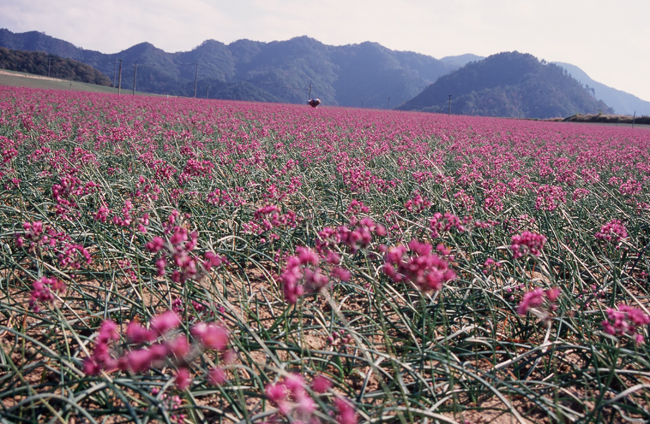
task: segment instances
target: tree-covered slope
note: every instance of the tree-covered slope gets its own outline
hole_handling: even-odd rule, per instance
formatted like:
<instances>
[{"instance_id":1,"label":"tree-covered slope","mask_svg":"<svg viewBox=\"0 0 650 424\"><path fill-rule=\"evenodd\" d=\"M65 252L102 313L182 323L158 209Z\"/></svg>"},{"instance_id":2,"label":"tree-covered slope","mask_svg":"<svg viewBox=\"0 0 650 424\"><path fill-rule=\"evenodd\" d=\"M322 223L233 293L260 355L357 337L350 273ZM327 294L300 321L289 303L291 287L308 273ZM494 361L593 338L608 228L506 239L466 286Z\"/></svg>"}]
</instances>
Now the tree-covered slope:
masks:
<instances>
[{"instance_id":1,"label":"tree-covered slope","mask_svg":"<svg viewBox=\"0 0 650 424\"><path fill-rule=\"evenodd\" d=\"M479 62L471 62L462 68L440 78L415 97L402 105L397 109L439 112L448 112L449 95L452 95L451 104L452 113L470 115L539 118L563 117L577 113L596 113L600 111L607 113L612 111L605 103L594 98L590 92L558 66L538 61L533 55L513 52L495 54Z\"/></svg>"},{"instance_id":2,"label":"tree-covered slope","mask_svg":"<svg viewBox=\"0 0 650 424\"><path fill-rule=\"evenodd\" d=\"M81 82L107 86L111 85L111 80L105 75L91 66L71 59L66 59L53 55L48 55L47 53L9 49L0 46L0 69L22 72Z\"/></svg>"}]
</instances>

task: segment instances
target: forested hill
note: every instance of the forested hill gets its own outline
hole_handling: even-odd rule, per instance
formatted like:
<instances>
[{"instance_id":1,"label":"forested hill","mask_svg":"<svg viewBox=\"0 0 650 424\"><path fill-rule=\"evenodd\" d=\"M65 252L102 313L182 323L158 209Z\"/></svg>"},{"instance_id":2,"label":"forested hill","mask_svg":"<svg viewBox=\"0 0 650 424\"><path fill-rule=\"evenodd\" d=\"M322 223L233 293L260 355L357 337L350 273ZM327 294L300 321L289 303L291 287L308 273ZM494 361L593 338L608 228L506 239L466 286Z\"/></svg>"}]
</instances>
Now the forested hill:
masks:
<instances>
[{"instance_id":1,"label":"forested hill","mask_svg":"<svg viewBox=\"0 0 650 424\"><path fill-rule=\"evenodd\" d=\"M565 117L578 113L609 113L613 111L603 102L598 100L584 87L561 67L538 60L533 55L513 52L495 54L479 62L471 62L462 68L440 78L417 96L397 108L403 110L413 110L448 113L449 94L451 97L451 112L455 114L510 117L541 118Z\"/></svg>"},{"instance_id":2,"label":"forested hill","mask_svg":"<svg viewBox=\"0 0 650 424\"><path fill-rule=\"evenodd\" d=\"M62 58L58 56L40 52L17 50L0 47L0 69L29 73L80 82L109 86L112 84L110 79L99 71L91 66L74 60Z\"/></svg>"},{"instance_id":3,"label":"forested hill","mask_svg":"<svg viewBox=\"0 0 650 424\"><path fill-rule=\"evenodd\" d=\"M14 33L6 29L0 29L0 46L14 49L43 51L83 62L92 66L114 79L118 59L122 60L122 87L132 87L136 60L138 65L136 82L138 91L189 96L194 95L194 82L198 64L197 97L235 98L243 100L278 101L296 103L306 102L308 95L308 85L312 85L312 97L318 97L327 105L386 108L390 96L390 107L412 98L439 77L459 68L457 64L444 62L428 56L411 52L395 51L371 42L342 46L330 46L308 37L298 37L287 41L265 42L239 40L227 45L214 40L207 40L191 51L168 53L149 43L141 43L118 53L106 54L77 47L65 41L51 37L39 32Z\"/></svg>"}]
</instances>

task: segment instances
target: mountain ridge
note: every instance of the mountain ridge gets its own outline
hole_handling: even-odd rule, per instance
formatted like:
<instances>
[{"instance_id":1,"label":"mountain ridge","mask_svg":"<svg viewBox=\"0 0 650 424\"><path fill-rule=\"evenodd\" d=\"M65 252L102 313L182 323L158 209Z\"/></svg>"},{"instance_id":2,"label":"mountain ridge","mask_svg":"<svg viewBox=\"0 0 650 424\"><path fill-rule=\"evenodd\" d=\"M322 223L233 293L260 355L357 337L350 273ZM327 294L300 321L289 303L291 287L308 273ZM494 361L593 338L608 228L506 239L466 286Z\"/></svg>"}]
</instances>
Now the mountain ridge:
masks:
<instances>
[{"instance_id":1,"label":"mountain ridge","mask_svg":"<svg viewBox=\"0 0 650 424\"><path fill-rule=\"evenodd\" d=\"M516 52L498 53L478 62L470 62L461 68L441 77L415 97L396 108L402 110L414 110L445 113L450 106L454 114L532 118L543 119L568 116L578 113L613 112L605 103L594 98L591 93L561 67L544 61L538 61L533 55Z\"/></svg>"},{"instance_id":2,"label":"mountain ridge","mask_svg":"<svg viewBox=\"0 0 650 424\"><path fill-rule=\"evenodd\" d=\"M78 47L66 41L35 31L15 33L3 28L0 32L0 46L12 49L42 51L88 64L106 75L113 81L118 77L119 59L122 59L122 88L132 88L137 61L137 87L139 91L186 96L193 96L198 65L197 97L232 98L247 100L302 103L307 100L310 83L312 87L312 97L319 97L325 105L384 108L390 105L401 105L414 98L440 77L485 58L474 54L448 56L438 59L414 52L391 50L373 41L332 47L307 36L295 37L289 40L264 42L242 39L227 44L210 38L189 51L166 52L149 42L142 42L116 53L107 54ZM650 114L650 103L628 93L612 88L593 80L584 71L573 65L558 62L581 83L595 89L595 96L621 113Z\"/></svg>"},{"instance_id":3,"label":"mountain ridge","mask_svg":"<svg viewBox=\"0 0 650 424\"><path fill-rule=\"evenodd\" d=\"M611 87L596 81L589 77L587 73L578 67L567 63L559 62L552 62L555 64L567 70L571 76L581 83L594 89L594 93L595 97L603 101L613 108L617 114L632 115L636 112L637 116L643 115L650 116L650 102L644 100L632 94Z\"/></svg>"},{"instance_id":4,"label":"mountain ridge","mask_svg":"<svg viewBox=\"0 0 650 424\"><path fill-rule=\"evenodd\" d=\"M116 53L106 54L77 47L70 43L39 32L14 33L6 29L0 29L0 46L24 50L41 50L87 63L114 79L119 65L118 59L122 59L122 86L131 87L133 83L134 65L138 63L136 84L139 90L156 93L192 96L198 62L198 93L209 93L211 82L219 81L232 86L245 82L256 87L259 96L241 100L259 100L273 98L283 102L300 103L307 101L308 85L312 84L312 95L320 98L327 105L385 108L389 96L391 104L399 104L413 97L439 77L458 67L423 54L392 50L378 44L370 42L340 46L329 46L307 36L296 37L285 41L260 42L244 39L225 44L216 40L207 40L189 51L168 53L148 42L140 43ZM233 91L226 87L225 92Z\"/></svg>"}]
</instances>

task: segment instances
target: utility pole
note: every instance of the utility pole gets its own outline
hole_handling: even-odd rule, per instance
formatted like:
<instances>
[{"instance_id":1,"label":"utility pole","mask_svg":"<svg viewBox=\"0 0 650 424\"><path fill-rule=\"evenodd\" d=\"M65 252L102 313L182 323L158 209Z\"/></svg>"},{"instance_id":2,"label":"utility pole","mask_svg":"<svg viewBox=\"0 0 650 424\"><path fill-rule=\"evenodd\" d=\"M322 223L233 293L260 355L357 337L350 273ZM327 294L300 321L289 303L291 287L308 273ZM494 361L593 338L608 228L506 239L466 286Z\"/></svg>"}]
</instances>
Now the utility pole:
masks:
<instances>
[{"instance_id":1,"label":"utility pole","mask_svg":"<svg viewBox=\"0 0 650 424\"><path fill-rule=\"evenodd\" d=\"M195 79L194 92L194 98L196 98L197 90L198 72L198 63L196 63Z\"/></svg>"},{"instance_id":2,"label":"utility pole","mask_svg":"<svg viewBox=\"0 0 650 424\"><path fill-rule=\"evenodd\" d=\"M636 111L634 111L633 119L632 128L634 128L635 122Z\"/></svg>"},{"instance_id":3,"label":"utility pole","mask_svg":"<svg viewBox=\"0 0 650 424\"><path fill-rule=\"evenodd\" d=\"M134 72L133 89L133 93L131 94L135 95L136 84L137 72L137 68L138 64L137 63L137 59L135 62L134 68Z\"/></svg>"},{"instance_id":4,"label":"utility pole","mask_svg":"<svg viewBox=\"0 0 650 424\"><path fill-rule=\"evenodd\" d=\"M209 93L210 85L207 86L206 95L206 99L210 98L209 97Z\"/></svg>"},{"instance_id":5,"label":"utility pole","mask_svg":"<svg viewBox=\"0 0 650 424\"><path fill-rule=\"evenodd\" d=\"M114 73L113 84L113 88L117 87L116 86L117 70L117 64L118 60L116 57L115 62Z\"/></svg>"},{"instance_id":6,"label":"utility pole","mask_svg":"<svg viewBox=\"0 0 650 424\"><path fill-rule=\"evenodd\" d=\"M449 98L449 105L448 114L450 117L451 105L451 100L452 96L450 93Z\"/></svg>"},{"instance_id":7,"label":"utility pole","mask_svg":"<svg viewBox=\"0 0 650 424\"><path fill-rule=\"evenodd\" d=\"M119 59L119 69L118 86L118 95L120 95L121 91L121 83L122 65L122 59Z\"/></svg>"},{"instance_id":8,"label":"utility pole","mask_svg":"<svg viewBox=\"0 0 650 424\"><path fill-rule=\"evenodd\" d=\"M387 109L390 110L390 97L388 97L388 100Z\"/></svg>"},{"instance_id":9,"label":"utility pole","mask_svg":"<svg viewBox=\"0 0 650 424\"><path fill-rule=\"evenodd\" d=\"M308 100L312 100L311 99L312 83L310 83L308 87L309 90L308 95Z\"/></svg>"},{"instance_id":10,"label":"utility pole","mask_svg":"<svg viewBox=\"0 0 650 424\"><path fill-rule=\"evenodd\" d=\"M364 101L362 101L361 109L362 108L364 107Z\"/></svg>"},{"instance_id":11,"label":"utility pole","mask_svg":"<svg viewBox=\"0 0 650 424\"><path fill-rule=\"evenodd\" d=\"M48 57L48 72L47 76L50 77L51 63L51 59L52 58Z\"/></svg>"}]
</instances>

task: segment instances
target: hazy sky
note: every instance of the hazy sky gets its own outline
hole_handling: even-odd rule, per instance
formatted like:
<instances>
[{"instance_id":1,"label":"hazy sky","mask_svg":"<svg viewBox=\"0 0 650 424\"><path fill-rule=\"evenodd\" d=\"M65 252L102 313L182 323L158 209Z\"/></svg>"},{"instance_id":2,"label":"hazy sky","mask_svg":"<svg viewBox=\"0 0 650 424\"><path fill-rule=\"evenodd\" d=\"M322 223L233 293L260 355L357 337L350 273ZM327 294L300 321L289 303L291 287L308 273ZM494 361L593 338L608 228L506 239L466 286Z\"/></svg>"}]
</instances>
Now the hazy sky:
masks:
<instances>
[{"instance_id":1,"label":"hazy sky","mask_svg":"<svg viewBox=\"0 0 650 424\"><path fill-rule=\"evenodd\" d=\"M504 51L515 50L532 54L540 59L570 63L579 67L595 80L650 101L650 56L645 50L650 39L650 0L399 0L182 0L0 0L0 26L15 32L36 30L70 42L82 48L114 53L146 40L168 52L189 50L209 38L227 43L244 38L259 41L284 40L305 34L331 46L373 41L392 49L413 51L437 57L472 53L484 56Z\"/></svg>"}]
</instances>

